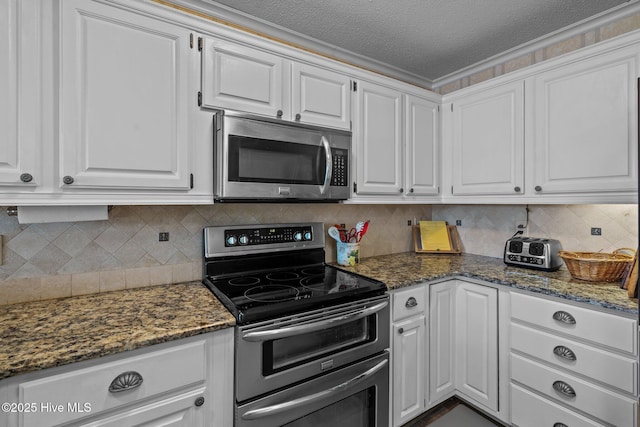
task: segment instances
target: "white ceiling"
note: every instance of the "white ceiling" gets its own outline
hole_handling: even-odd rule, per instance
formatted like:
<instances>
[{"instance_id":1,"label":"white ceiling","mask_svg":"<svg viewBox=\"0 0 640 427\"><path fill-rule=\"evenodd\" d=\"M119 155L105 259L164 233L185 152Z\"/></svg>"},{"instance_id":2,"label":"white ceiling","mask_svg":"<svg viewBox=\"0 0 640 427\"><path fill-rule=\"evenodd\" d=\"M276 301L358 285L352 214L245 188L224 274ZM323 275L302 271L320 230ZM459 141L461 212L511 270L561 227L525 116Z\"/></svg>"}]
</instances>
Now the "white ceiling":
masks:
<instances>
[{"instance_id":1,"label":"white ceiling","mask_svg":"<svg viewBox=\"0 0 640 427\"><path fill-rule=\"evenodd\" d=\"M294 32L404 71L426 81L434 81L483 60L623 4L636 2L628 0L214 0L219 4L267 22Z\"/></svg>"}]
</instances>

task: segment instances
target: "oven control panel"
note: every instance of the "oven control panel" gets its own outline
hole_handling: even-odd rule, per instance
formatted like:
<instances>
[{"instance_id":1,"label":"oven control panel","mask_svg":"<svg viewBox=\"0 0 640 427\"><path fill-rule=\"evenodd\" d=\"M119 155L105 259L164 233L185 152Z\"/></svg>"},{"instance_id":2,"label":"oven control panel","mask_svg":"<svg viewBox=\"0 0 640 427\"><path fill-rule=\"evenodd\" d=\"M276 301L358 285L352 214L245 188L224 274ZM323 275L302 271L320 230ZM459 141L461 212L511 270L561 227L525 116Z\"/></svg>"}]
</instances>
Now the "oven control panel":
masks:
<instances>
[{"instance_id":1,"label":"oven control panel","mask_svg":"<svg viewBox=\"0 0 640 427\"><path fill-rule=\"evenodd\" d=\"M224 237L225 247L263 245L310 241L313 240L313 226L288 226L286 227L263 227L225 230Z\"/></svg>"}]
</instances>

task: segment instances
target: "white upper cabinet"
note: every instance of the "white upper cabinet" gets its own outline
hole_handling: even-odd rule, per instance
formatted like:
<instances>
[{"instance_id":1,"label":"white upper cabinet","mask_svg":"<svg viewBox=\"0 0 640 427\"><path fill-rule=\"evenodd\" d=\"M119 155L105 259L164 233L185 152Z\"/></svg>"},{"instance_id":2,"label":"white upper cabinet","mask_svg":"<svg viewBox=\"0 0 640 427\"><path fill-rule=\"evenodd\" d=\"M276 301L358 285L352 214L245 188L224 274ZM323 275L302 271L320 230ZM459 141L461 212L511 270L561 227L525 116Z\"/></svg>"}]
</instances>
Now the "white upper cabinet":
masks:
<instances>
[{"instance_id":1,"label":"white upper cabinet","mask_svg":"<svg viewBox=\"0 0 640 427\"><path fill-rule=\"evenodd\" d=\"M402 166L403 162L402 139L402 93L396 90L368 82L361 81L357 83L354 111L354 141L356 157L356 172L357 176L355 192L359 195L401 195L404 191L402 184Z\"/></svg>"},{"instance_id":2,"label":"white upper cabinet","mask_svg":"<svg viewBox=\"0 0 640 427\"><path fill-rule=\"evenodd\" d=\"M281 56L262 50L237 43L205 37L203 44L202 73L202 96L201 105L208 108L229 109L305 123L346 129L350 129L350 77L322 68L286 59Z\"/></svg>"},{"instance_id":3,"label":"white upper cabinet","mask_svg":"<svg viewBox=\"0 0 640 427\"><path fill-rule=\"evenodd\" d=\"M439 166L440 162L438 144L438 103L411 95L405 95L405 144L406 148L405 169L406 196L410 197L427 195L431 196L439 194Z\"/></svg>"},{"instance_id":4,"label":"white upper cabinet","mask_svg":"<svg viewBox=\"0 0 640 427\"><path fill-rule=\"evenodd\" d=\"M640 52L637 45L568 64L532 77L530 95L532 107L530 134L535 147L535 175L527 190L539 194L583 192L591 193L635 190L637 186L637 95L636 80L638 76Z\"/></svg>"},{"instance_id":5,"label":"white upper cabinet","mask_svg":"<svg viewBox=\"0 0 640 427\"><path fill-rule=\"evenodd\" d=\"M2 135L0 139L0 186L15 186L26 191L42 181L42 175L38 158L39 146L39 124L38 93L40 88L39 67L39 37L40 31L39 16L33 3L17 0L0 1L0 95L0 128Z\"/></svg>"},{"instance_id":6,"label":"white upper cabinet","mask_svg":"<svg viewBox=\"0 0 640 427\"><path fill-rule=\"evenodd\" d=\"M189 190L190 186L188 104L195 101L189 93L190 65L190 33L181 27L121 9L92 1L80 0L65 0L61 5L60 16L61 38L60 81L60 184L65 190L74 188L151 189Z\"/></svg>"},{"instance_id":7,"label":"white upper cabinet","mask_svg":"<svg viewBox=\"0 0 640 427\"><path fill-rule=\"evenodd\" d=\"M205 37L203 44L202 71L202 106L212 108L230 109L249 112L274 117L281 117L286 106L282 102L287 99L283 95L283 79L284 59L276 55L242 45L221 40Z\"/></svg>"},{"instance_id":8,"label":"white upper cabinet","mask_svg":"<svg viewBox=\"0 0 640 427\"><path fill-rule=\"evenodd\" d=\"M346 129L351 128L350 101L351 97L350 90L351 79L347 76L309 65L292 62L292 106L291 110L294 120L314 124Z\"/></svg>"},{"instance_id":9,"label":"white upper cabinet","mask_svg":"<svg viewBox=\"0 0 640 427\"><path fill-rule=\"evenodd\" d=\"M452 125L453 149L452 157L453 195L476 195L485 194L518 195L523 191L524 177L524 82L517 82L483 90L453 101Z\"/></svg>"}]
</instances>

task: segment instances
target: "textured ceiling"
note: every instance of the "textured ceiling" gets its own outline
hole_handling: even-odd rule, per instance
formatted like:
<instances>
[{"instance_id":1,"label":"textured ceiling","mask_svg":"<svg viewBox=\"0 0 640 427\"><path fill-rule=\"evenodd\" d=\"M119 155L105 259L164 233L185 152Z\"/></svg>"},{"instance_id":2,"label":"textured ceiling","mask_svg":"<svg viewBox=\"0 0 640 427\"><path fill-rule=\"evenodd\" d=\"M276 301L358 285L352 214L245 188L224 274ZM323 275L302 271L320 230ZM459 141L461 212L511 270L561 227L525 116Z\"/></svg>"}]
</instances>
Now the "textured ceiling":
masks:
<instances>
[{"instance_id":1,"label":"textured ceiling","mask_svg":"<svg viewBox=\"0 0 640 427\"><path fill-rule=\"evenodd\" d=\"M216 0L215 2L276 25L400 69L425 79L432 81L505 51L627 2L629 0Z\"/></svg>"}]
</instances>

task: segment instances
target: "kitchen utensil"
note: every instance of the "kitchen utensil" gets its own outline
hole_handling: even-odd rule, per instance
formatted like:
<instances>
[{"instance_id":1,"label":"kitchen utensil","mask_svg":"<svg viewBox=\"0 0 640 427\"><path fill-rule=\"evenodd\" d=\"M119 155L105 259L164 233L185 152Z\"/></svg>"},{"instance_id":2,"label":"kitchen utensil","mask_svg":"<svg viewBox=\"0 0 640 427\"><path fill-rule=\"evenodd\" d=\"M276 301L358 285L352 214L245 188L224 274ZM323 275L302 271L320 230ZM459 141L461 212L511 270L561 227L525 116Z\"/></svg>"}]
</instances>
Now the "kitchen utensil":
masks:
<instances>
[{"instance_id":1,"label":"kitchen utensil","mask_svg":"<svg viewBox=\"0 0 640 427\"><path fill-rule=\"evenodd\" d=\"M367 220L363 225L361 230L359 231L357 241L359 242L366 233L368 229L369 223L371 221Z\"/></svg>"},{"instance_id":2,"label":"kitchen utensil","mask_svg":"<svg viewBox=\"0 0 640 427\"><path fill-rule=\"evenodd\" d=\"M332 227L329 227L328 232L329 236L336 240L338 242L342 242L341 235L340 231L334 226L330 226Z\"/></svg>"}]
</instances>

